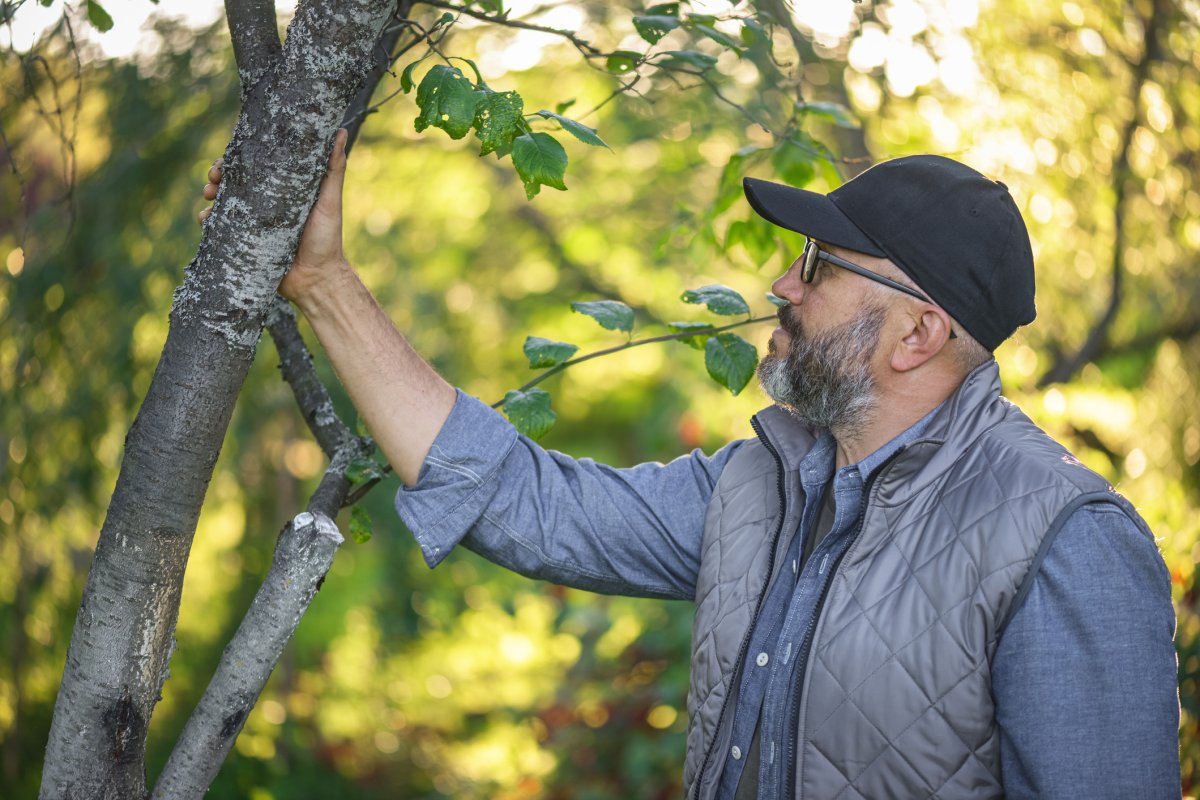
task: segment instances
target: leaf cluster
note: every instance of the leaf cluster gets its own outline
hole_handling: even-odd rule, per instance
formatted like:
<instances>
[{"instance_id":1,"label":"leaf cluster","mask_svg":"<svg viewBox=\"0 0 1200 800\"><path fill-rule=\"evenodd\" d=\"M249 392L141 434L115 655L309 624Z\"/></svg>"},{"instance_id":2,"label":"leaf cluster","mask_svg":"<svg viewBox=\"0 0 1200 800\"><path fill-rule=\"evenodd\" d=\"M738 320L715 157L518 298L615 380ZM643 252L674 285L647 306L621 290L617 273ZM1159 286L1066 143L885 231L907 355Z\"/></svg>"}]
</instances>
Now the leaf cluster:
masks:
<instances>
[{"instance_id":1,"label":"leaf cluster","mask_svg":"<svg viewBox=\"0 0 1200 800\"><path fill-rule=\"evenodd\" d=\"M774 318L774 315L752 318L749 305L739 292L724 285L707 285L681 293L684 303L703 305L712 313L721 316L747 316L745 321L718 327L706 322L690 321L667 323L672 333L634 340L635 313L627 304L614 300L579 301L571 304L572 310L591 318L604 329L625 333L629 339L623 344L576 357L578 345L535 336L526 337L523 350L531 368L546 371L518 389L510 391L495 405L500 406L519 432L536 440L550 431L556 422L556 415L551 406L551 394L535 385L566 368L585 361L649 343L675 340L705 353L705 365L710 377L736 395L748 384L754 373L759 358L755 346L728 329ZM767 294L773 304L782 303L780 299Z\"/></svg>"},{"instance_id":2,"label":"leaf cluster","mask_svg":"<svg viewBox=\"0 0 1200 800\"><path fill-rule=\"evenodd\" d=\"M454 140L462 139L473 130L480 143L480 156L494 154L499 160L509 155L530 199L537 195L543 185L566 191L564 178L568 160L567 153L558 140L549 132L532 130L531 121L552 121L579 140L592 146L607 147L595 129L562 114L562 105L557 111L541 110L526 116L523 97L514 90L496 91L487 85L474 62L469 59L456 59L468 64L474 76L474 82L460 69L449 64L438 64L429 69L416 87L417 116L414 122L415 130L421 132L431 127L443 130ZM414 87L413 73L423 58L409 64L401 74L401 89L408 94Z\"/></svg>"}]
</instances>

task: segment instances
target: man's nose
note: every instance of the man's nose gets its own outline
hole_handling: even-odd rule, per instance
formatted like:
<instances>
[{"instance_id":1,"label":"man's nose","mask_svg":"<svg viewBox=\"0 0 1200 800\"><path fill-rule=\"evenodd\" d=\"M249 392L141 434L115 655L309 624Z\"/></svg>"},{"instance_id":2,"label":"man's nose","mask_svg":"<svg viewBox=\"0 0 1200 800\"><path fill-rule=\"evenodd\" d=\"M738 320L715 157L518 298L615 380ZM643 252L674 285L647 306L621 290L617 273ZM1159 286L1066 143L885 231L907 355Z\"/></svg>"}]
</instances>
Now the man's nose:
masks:
<instances>
[{"instance_id":1,"label":"man's nose","mask_svg":"<svg viewBox=\"0 0 1200 800\"><path fill-rule=\"evenodd\" d=\"M786 300L793 305L798 305L802 302L808 287L801 279L801 259L797 259L785 273L774 281L772 285L772 292L777 296Z\"/></svg>"}]
</instances>

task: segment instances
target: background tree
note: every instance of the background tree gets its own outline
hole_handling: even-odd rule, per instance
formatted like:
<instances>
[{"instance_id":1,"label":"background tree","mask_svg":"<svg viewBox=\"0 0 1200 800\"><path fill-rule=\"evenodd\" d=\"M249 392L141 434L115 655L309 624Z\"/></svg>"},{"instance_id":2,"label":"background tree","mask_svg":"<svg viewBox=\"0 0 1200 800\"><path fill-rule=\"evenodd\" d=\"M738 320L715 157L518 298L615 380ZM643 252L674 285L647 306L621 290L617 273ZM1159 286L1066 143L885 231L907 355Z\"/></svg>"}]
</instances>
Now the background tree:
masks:
<instances>
[{"instance_id":1,"label":"background tree","mask_svg":"<svg viewBox=\"0 0 1200 800\"><path fill-rule=\"evenodd\" d=\"M1040 322L998 353L1009 392L1135 500L1160 535L1176 580L1185 711L1185 783L1194 774L1196 639L1193 557L1199 432L1194 405L1195 346L1186 326L1196 279L1185 266L1197 243L1193 186L1195 21L1175 6L980 6L929 3L850 4L774 27L779 65L752 52L743 57L697 30L675 30L656 47L716 55L710 77L725 98L766 123L770 136L702 83L647 71L632 91L587 116L615 87L605 59L585 59L566 38L486 24L452 26L445 53L474 59L487 83L526 97L527 110L578 98L566 112L597 128L614 153L564 137L570 191L530 203L508 162L471 159L464 143L412 133L413 96L401 94L372 113L351 161L347 216L362 229L347 242L353 260L419 349L464 388L492 401L530 377L520 345L527 333L580 344L583 352L624 341L569 310L571 300L621 297L638 311L639 329L680 318L679 291L710 283L730 284L761 309L761 290L788 256L736 200L737 177L747 172L825 187L835 180L805 137L841 142L835 113L818 105L786 136L797 87L808 102L846 98L864 122L865 141L876 158L926 150L954 154L1009 183L1027 215L1038 251ZM10 159L0 246L7 273L0 311L5 452L0 521L17 535L0 537L5 661L0 671L5 791L31 796L87 560L115 479L122 438L154 372L177 270L193 252L196 181L226 140L239 93L222 31L201 33L163 25L158 56L111 64L87 54L75 68L62 31L38 49L69 113L76 69L85 86L78 114L55 114L51 82L31 80L48 113L6 101L0 114ZM526 583L464 554L429 575L377 489L363 500L378 522L370 544L344 548L214 788L227 796L289 796L341 790L369 796L612 796L677 790L689 618L686 606L590 596ZM291 394L262 359L250 367L192 548L170 679L150 728L149 774L159 769L269 563L273 530L296 513L319 480L324 458L293 412ZM546 445L619 463L672 456L687 446L713 447L745 432L744 419L762 400L749 390L734 399L706 380L703 357L672 343L590 362L548 381L559 420ZM532 22L571 29L603 51L651 49L626 10L557 6ZM1054 363L1077 352L1110 304L1115 254L1124 278L1104 346L1064 383L1036 387ZM59 204L62 149L48 130L74 142L75 200ZM375 102L396 90L415 46L384 79ZM24 59L8 58L5 87L22 88ZM427 8L413 16L430 30L444 10ZM716 22L714 30L739 37L741 23Z\"/></svg>"}]
</instances>

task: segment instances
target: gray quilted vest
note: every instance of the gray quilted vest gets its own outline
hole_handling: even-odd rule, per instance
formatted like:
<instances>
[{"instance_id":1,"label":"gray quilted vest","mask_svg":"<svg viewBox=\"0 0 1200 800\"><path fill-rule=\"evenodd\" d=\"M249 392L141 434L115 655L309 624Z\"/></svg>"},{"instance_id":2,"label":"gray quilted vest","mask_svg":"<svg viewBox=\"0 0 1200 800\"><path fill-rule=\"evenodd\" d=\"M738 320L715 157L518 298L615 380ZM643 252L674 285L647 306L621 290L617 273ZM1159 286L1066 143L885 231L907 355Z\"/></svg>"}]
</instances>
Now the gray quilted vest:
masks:
<instances>
[{"instance_id":1,"label":"gray quilted vest","mask_svg":"<svg viewBox=\"0 0 1200 800\"><path fill-rule=\"evenodd\" d=\"M998 739L990 683L990 662L1005 622L1020 605L1055 533L1069 514L1085 502L1114 501L1141 525L1136 513L1100 476L1090 471L999 394L998 367L992 362L974 370L931 420L924 435L878 469L867 485L867 503L859 532L834 571L819 616L803 676L792 771L795 798L985 798L1002 796ZM797 528L802 499L796 467L815 441L810 431L776 407L754 418L760 441L743 446L724 469L708 509L696 599L684 782L688 798L713 798L730 738L732 703L727 703L752 624L770 580L782 573L781 558Z\"/></svg>"}]
</instances>

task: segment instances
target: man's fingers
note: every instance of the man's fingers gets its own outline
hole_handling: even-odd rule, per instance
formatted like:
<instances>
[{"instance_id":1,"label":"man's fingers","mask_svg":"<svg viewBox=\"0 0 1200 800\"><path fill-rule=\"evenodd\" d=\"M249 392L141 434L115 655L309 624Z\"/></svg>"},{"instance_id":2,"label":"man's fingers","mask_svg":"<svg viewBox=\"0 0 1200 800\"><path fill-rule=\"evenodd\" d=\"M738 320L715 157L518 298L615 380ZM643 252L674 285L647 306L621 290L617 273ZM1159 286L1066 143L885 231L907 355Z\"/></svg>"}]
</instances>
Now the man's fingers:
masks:
<instances>
[{"instance_id":1,"label":"man's fingers","mask_svg":"<svg viewBox=\"0 0 1200 800\"><path fill-rule=\"evenodd\" d=\"M218 159L212 166L208 172L208 183L219 184L222 176L223 168L223 159Z\"/></svg>"},{"instance_id":2,"label":"man's fingers","mask_svg":"<svg viewBox=\"0 0 1200 800\"><path fill-rule=\"evenodd\" d=\"M215 183L210 182L205 185L202 192L204 198L209 201L213 201L217 195L218 187Z\"/></svg>"},{"instance_id":3,"label":"man's fingers","mask_svg":"<svg viewBox=\"0 0 1200 800\"><path fill-rule=\"evenodd\" d=\"M212 211L211 207L206 208L199 212L198 217L198 221L201 225L210 215Z\"/></svg>"}]
</instances>

